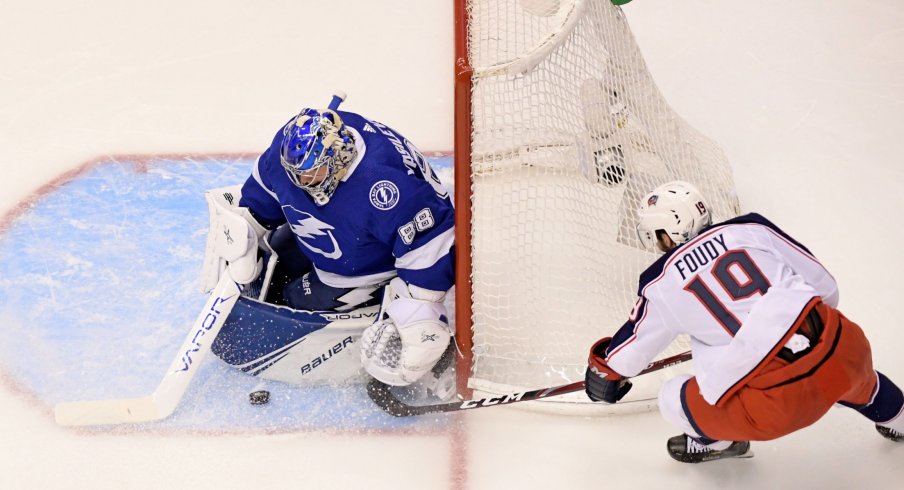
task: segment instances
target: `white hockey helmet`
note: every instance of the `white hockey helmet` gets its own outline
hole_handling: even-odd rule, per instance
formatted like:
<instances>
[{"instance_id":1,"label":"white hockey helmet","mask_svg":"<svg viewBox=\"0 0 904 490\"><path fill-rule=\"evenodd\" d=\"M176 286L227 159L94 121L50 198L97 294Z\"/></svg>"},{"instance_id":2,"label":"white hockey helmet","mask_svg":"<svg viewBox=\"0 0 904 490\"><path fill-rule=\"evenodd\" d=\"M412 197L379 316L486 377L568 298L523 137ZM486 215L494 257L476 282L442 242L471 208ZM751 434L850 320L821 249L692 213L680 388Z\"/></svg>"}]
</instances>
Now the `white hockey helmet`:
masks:
<instances>
[{"instance_id":1,"label":"white hockey helmet","mask_svg":"<svg viewBox=\"0 0 904 490\"><path fill-rule=\"evenodd\" d=\"M638 217L637 232L641 241L648 249L657 250L657 232L661 231L667 234L676 245L683 244L698 235L703 228L711 224L712 220L710 209L703 196L692 184L682 181L671 181L656 188L643 198L637 211Z\"/></svg>"}]
</instances>

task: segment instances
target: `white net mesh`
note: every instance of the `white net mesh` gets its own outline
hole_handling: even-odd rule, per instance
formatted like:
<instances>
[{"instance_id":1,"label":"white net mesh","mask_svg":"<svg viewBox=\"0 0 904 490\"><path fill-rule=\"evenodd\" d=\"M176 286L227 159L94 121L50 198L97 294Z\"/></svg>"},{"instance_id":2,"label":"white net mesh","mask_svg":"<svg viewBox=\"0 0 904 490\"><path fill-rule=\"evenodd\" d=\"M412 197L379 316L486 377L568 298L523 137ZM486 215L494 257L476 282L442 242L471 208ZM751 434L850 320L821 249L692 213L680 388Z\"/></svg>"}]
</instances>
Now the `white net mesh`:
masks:
<instances>
[{"instance_id":1,"label":"white net mesh","mask_svg":"<svg viewBox=\"0 0 904 490\"><path fill-rule=\"evenodd\" d=\"M709 200L716 220L736 215L738 208L729 167L720 149L685 123L669 108L651 78L621 10L606 0L470 0L468 45L472 76L472 215L473 361L469 385L480 393L505 393L561 384L582 379L589 347L598 337L615 332L624 322L636 298L638 274L657 257L643 250L635 233L635 208L641 196L667 180L682 179L695 183ZM671 372L637 378L630 400L654 399L660 380ZM663 356L687 349L687 344L674 346ZM564 401L587 401L582 393Z\"/></svg>"}]
</instances>

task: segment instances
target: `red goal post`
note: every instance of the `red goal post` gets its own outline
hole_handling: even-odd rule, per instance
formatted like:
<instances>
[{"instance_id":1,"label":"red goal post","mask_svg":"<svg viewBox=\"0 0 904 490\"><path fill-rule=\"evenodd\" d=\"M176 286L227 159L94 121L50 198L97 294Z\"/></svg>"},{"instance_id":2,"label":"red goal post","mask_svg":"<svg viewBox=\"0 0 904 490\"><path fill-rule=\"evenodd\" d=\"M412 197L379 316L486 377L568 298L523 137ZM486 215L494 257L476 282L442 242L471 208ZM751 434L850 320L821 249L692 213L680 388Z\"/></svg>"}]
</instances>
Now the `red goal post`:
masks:
<instances>
[{"instance_id":1,"label":"red goal post","mask_svg":"<svg viewBox=\"0 0 904 490\"><path fill-rule=\"evenodd\" d=\"M638 276L657 256L643 249L635 233L637 201L653 187L668 180L681 179L695 183L708 198L717 220L736 215L739 209L728 163L720 149L681 119L667 104L652 80L621 9L607 0L455 0L455 99L456 309L459 392L467 398L515 392L581 380L591 342L620 328L635 301ZM639 379L626 405L652 407L660 381L675 374L672 369ZM587 406L585 396L554 397L546 404L571 407ZM689 348L682 340L662 355L671 355Z\"/></svg>"}]
</instances>

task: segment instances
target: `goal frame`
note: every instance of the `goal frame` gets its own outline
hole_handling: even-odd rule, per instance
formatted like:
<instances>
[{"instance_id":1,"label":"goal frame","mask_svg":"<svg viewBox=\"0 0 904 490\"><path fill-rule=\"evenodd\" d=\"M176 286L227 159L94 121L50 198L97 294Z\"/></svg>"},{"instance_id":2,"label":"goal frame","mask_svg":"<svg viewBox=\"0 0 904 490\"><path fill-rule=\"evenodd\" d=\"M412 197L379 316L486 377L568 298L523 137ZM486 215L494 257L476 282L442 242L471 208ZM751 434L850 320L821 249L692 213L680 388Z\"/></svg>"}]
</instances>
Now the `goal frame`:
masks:
<instances>
[{"instance_id":1,"label":"goal frame","mask_svg":"<svg viewBox=\"0 0 904 490\"><path fill-rule=\"evenodd\" d=\"M455 338L459 354L456 358L457 388L459 395L469 399L474 394L467 385L473 360L472 352L473 342L472 332L471 237L471 132L472 128L471 105L471 94L473 69L470 64L468 49L468 25L467 0L454 0L454 136L453 143L455 220L456 258L456 301L455 305L456 321L456 333Z\"/></svg>"},{"instance_id":2,"label":"goal frame","mask_svg":"<svg viewBox=\"0 0 904 490\"><path fill-rule=\"evenodd\" d=\"M636 235L636 203L652 188L672 179L693 182L708 196L716 219L726 219L740 213L729 164L719 146L685 121L670 106L656 86L622 11L605 0L507 0L453 0L454 49L453 68L454 102L453 166L456 237L455 258L456 388L464 399L529 390L583 377L586 360L585 347L620 323L635 300L636 278L656 257L642 246ZM689 370L680 367L667 369L637 385L628 403L655 404L655 393L663 380ZM664 357L690 348L688 336L681 336L660 354ZM553 400L541 405L593 405L576 396ZM563 301L531 299L541 290L561 291ZM558 331L564 335L546 338L542 335Z\"/></svg>"}]
</instances>

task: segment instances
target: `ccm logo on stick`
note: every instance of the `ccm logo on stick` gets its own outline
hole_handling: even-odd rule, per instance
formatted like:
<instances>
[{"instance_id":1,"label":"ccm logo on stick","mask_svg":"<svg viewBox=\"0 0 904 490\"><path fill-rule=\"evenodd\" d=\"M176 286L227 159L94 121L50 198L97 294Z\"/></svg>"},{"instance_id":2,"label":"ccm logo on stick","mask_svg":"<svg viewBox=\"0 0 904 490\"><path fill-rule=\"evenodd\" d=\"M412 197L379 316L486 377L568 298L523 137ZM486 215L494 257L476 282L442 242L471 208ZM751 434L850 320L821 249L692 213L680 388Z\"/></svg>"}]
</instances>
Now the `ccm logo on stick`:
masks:
<instances>
[{"instance_id":1,"label":"ccm logo on stick","mask_svg":"<svg viewBox=\"0 0 904 490\"><path fill-rule=\"evenodd\" d=\"M476 400L470 400L463 402L460 408L463 409L476 408L482 406L500 405L520 401L525 393L508 394L501 397Z\"/></svg>"}]
</instances>

